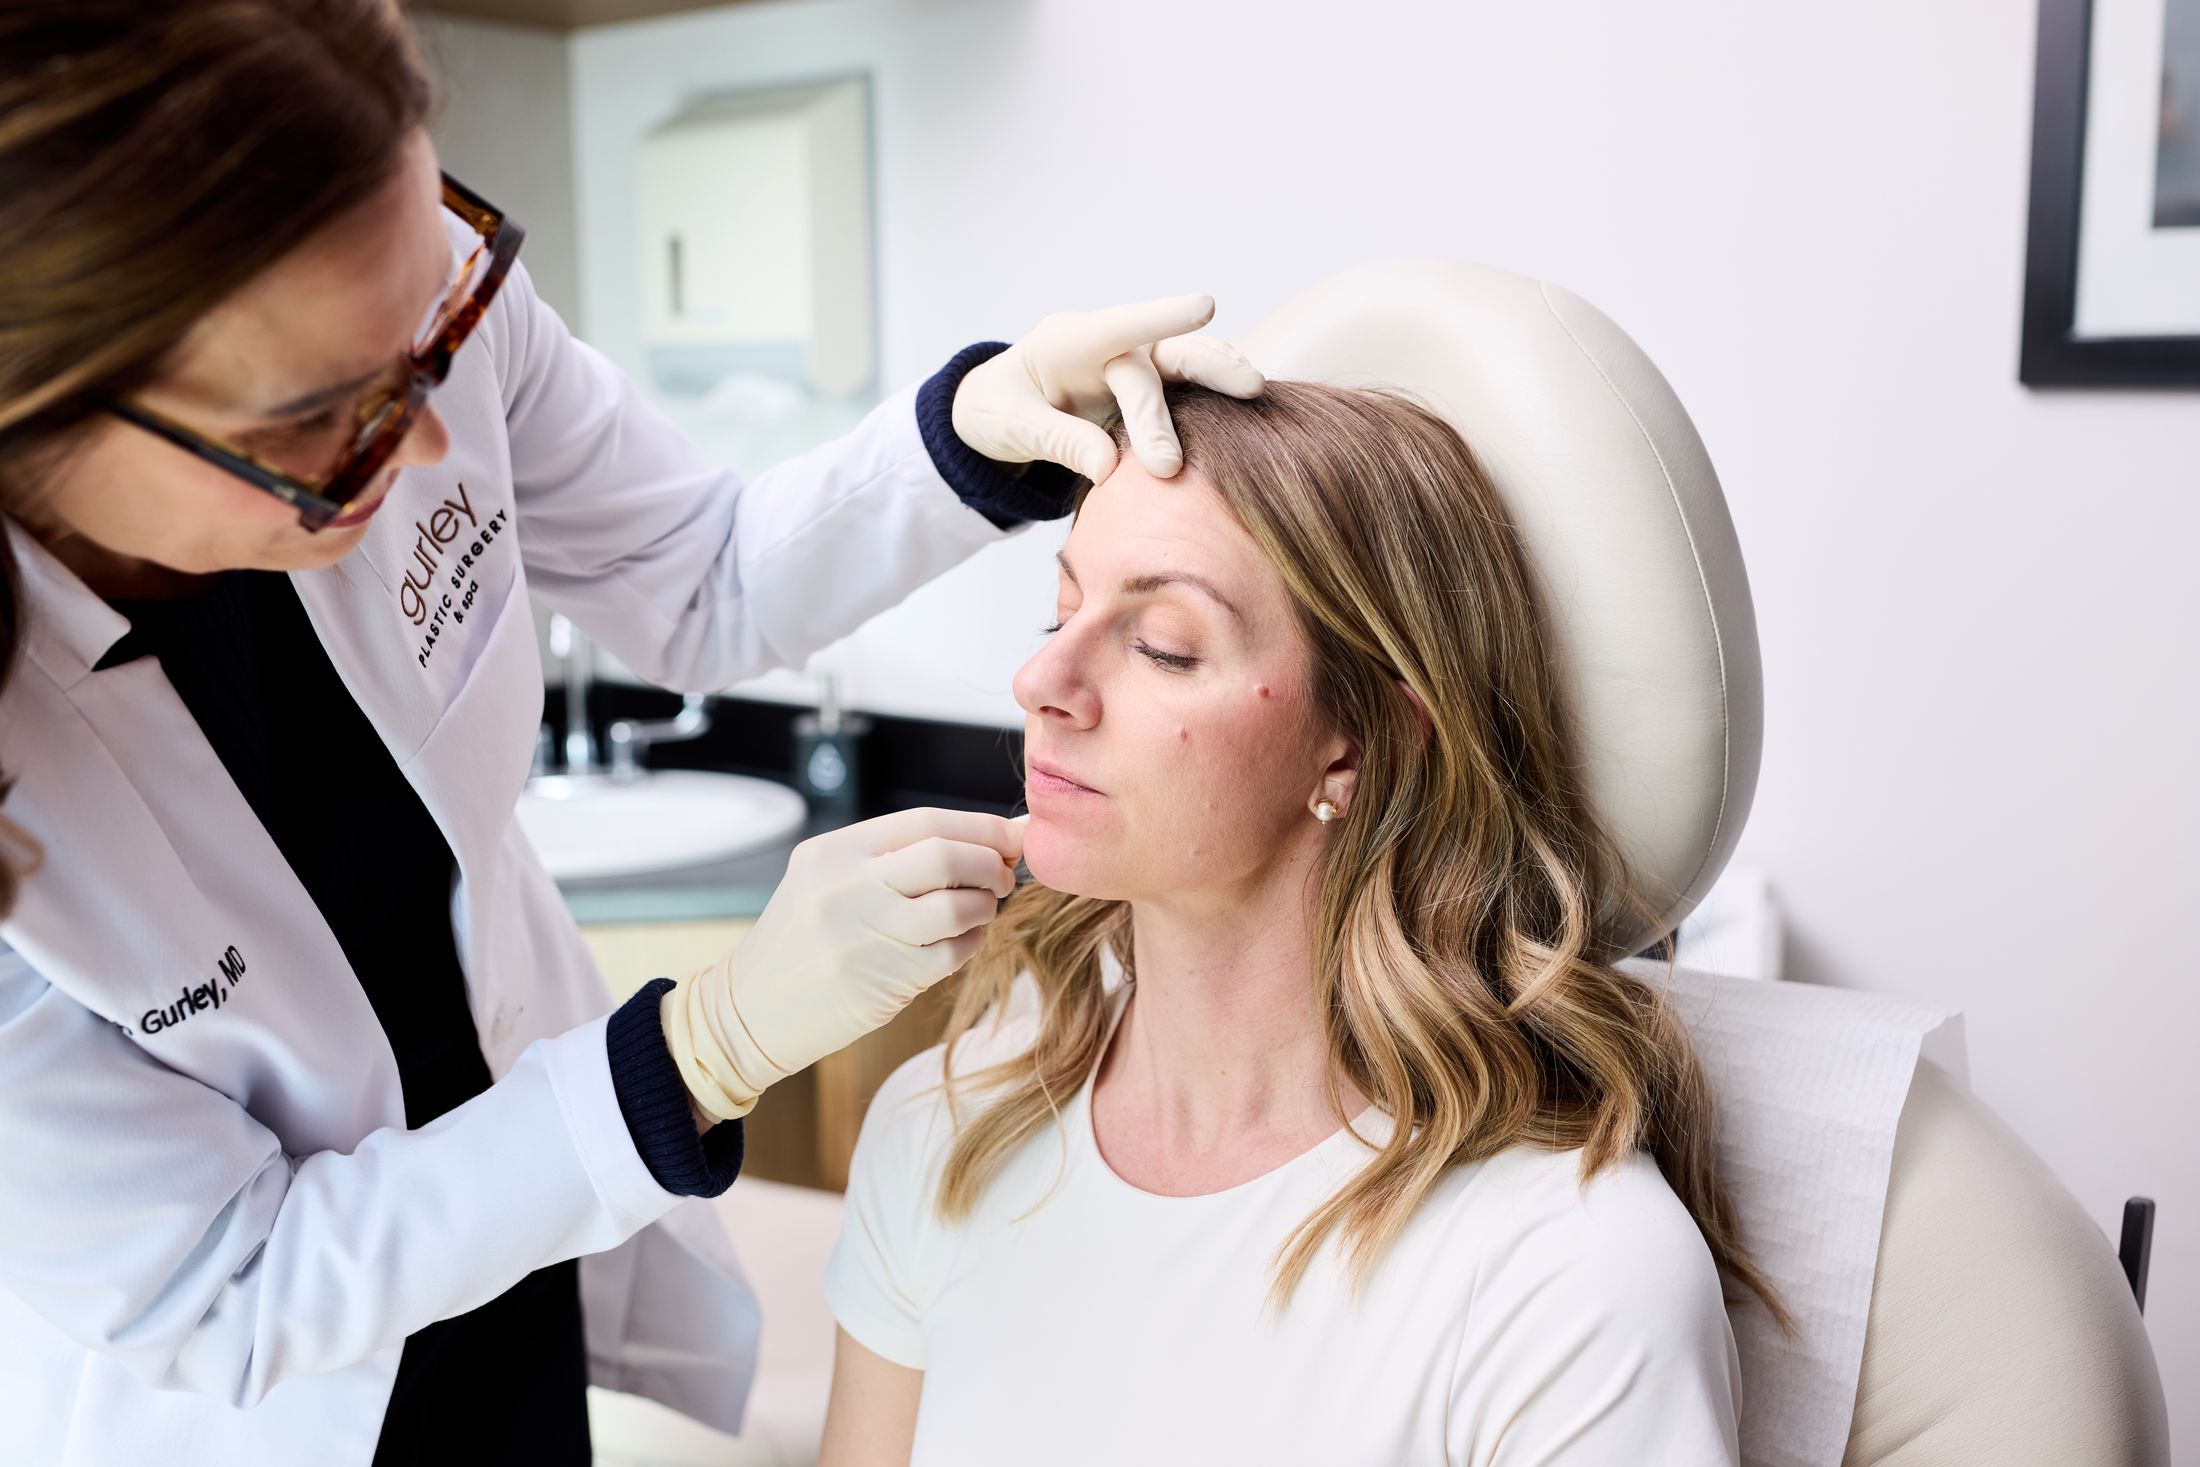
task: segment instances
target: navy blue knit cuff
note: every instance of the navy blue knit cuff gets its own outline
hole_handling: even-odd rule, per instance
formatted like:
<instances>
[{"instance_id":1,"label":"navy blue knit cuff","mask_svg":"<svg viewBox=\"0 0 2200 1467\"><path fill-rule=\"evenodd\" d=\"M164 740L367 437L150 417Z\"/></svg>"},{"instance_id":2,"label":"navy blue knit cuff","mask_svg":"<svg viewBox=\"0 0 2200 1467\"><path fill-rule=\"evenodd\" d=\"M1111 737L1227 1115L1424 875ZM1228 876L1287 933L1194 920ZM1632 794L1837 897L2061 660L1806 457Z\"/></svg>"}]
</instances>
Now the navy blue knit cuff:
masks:
<instances>
[{"instance_id":1,"label":"navy blue knit cuff","mask_svg":"<svg viewBox=\"0 0 2200 1467\"><path fill-rule=\"evenodd\" d=\"M1032 462L1019 475L1008 465L983 457L960 439L952 426L952 407L957 387L972 368L1007 349L1007 342L983 342L964 348L919 388L915 409L922 438L938 472L963 501L1001 529L1027 521L1059 518L1068 513L1080 476L1072 469L1045 461Z\"/></svg>"},{"instance_id":2,"label":"navy blue knit cuff","mask_svg":"<svg viewBox=\"0 0 2200 1467\"><path fill-rule=\"evenodd\" d=\"M667 977L650 981L610 1016L607 1028L607 1047L615 1096L639 1155L658 1184L675 1195L714 1197L724 1192L738 1176L744 1155L744 1131L741 1119L721 1123L698 1135L686 1086L664 1040L659 1008L662 995L676 985Z\"/></svg>"}]
</instances>

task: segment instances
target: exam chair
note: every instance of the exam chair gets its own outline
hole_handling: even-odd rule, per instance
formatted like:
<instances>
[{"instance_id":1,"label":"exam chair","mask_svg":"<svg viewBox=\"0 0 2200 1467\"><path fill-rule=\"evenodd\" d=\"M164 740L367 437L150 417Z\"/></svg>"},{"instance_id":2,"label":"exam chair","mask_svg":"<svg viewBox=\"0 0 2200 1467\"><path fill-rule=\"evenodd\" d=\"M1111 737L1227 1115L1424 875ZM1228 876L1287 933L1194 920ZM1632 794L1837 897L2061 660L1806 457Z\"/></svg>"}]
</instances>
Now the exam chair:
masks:
<instances>
[{"instance_id":1,"label":"exam chair","mask_svg":"<svg viewBox=\"0 0 2200 1467\"><path fill-rule=\"evenodd\" d=\"M1585 740L1593 794L1673 928L1700 902L1730 856L1753 797L1761 745L1761 674L1747 575L1712 464L1672 389L1625 333L1581 298L1548 283L1469 263L1425 261L1364 266L1312 288L1240 341L1269 375L1405 389L1454 423L1489 471L1526 543ZM1847 1443L1750 1442L1745 1398L1745 1449L1752 1464L1877 1467L2167 1467L2169 1447L2164 1391L2141 1320L2148 1211L2134 1209L2122 1260L2075 1199L2006 1125L1943 1069L1921 1060L1899 1112ZM1615 934L1613 956L1638 952L1656 935L1646 930Z\"/></svg>"}]
</instances>

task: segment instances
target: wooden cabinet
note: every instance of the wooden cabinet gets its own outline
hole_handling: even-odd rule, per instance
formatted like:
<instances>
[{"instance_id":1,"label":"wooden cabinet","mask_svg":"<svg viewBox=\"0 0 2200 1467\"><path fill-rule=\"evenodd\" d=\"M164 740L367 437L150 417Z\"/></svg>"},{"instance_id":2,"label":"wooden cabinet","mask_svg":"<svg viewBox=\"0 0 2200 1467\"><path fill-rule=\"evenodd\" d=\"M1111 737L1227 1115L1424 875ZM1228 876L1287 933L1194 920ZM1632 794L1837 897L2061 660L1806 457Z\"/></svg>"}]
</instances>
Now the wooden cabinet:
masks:
<instances>
[{"instance_id":1,"label":"wooden cabinet","mask_svg":"<svg viewBox=\"0 0 2200 1467\"><path fill-rule=\"evenodd\" d=\"M849 1162L865 1111L879 1086L903 1061L940 1041L950 1005L944 984L923 997L885 1027L769 1089L748 1118L743 1175L835 1191L845 1189ZM753 923L746 920L596 924L581 929L619 1001L655 977L682 975L715 962L733 948Z\"/></svg>"}]
</instances>

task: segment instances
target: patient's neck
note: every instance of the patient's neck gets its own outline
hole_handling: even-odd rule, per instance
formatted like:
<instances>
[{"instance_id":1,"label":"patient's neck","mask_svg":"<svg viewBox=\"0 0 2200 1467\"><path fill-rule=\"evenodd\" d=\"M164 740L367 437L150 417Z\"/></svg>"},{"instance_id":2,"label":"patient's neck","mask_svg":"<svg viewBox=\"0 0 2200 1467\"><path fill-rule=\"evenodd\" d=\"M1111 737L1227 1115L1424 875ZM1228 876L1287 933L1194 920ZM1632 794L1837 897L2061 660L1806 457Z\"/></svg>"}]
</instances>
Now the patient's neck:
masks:
<instances>
[{"instance_id":1,"label":"patient's neck","mask_svg":"<svg viewBox=\"0 0 2200 1467\"><path fill-rule=\"evenodd\" d=\"M1133 904L1135 988L1094 1084L1094 1128L1104 1156L1119 1176L1145 1190L1171 1195L1195 1195L1222 1190L1272 1170L1336 1132L1339 1123L1324 1083L1329 1067L1327 1039L1311 994L1310 894L1298 891L1198 909ZM1340 1078L1340 1095L1348 1116L1366 1102Z\"/></svg>"}]
</instances>

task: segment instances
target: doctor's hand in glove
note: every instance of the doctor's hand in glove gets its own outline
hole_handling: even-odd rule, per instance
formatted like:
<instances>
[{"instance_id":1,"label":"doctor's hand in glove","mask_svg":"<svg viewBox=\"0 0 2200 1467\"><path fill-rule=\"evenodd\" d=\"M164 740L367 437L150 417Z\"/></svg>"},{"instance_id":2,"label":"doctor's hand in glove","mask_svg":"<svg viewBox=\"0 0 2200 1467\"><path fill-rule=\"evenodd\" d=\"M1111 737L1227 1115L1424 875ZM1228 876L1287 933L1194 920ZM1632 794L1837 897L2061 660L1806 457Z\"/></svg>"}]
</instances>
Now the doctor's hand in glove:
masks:
<instances>
[{"instance_id":1,"label":"doctor's hand in glove","mask_svg":"<svg viewBox=\"0 0 2200 1467\"><path fill-rule=\"evenodd\" d=\"M725 960L681 979L659 1002L667 1046L686 1082L701 1125L746 1115L764 1089L887 1023L918 995L968 962L1001 900L1013 892L1028 816L1012 820L976 812L925 808L906 810L825 832L796 845L783 878L755 925Z\"/></svg>"},{"instance_id":2,"label":"doctor's hand in glove","mask_svg":"<svg viewBox=\"0 0 2200 1467\"><path fill-rule=\"evenodd\" d=\"M1187 336L1211 320L1215 302L1207 295L1186 295L1099 310L1049 315L1011 347L971 369L957 387L952 406L952 424L960 440L987 458L1016 465L1042 459L1063 465L1098 483L1112 471L1118 458L1113 439L1103 425L1120 413L1137 459L1154 477L1172 478L1182 466L1182 453L1163 398L1163 382L1191 381L1234 397L1251 398L1263 391L1264 377L1235 348L1217 339Z\"/></svg>"}]
</instances>

